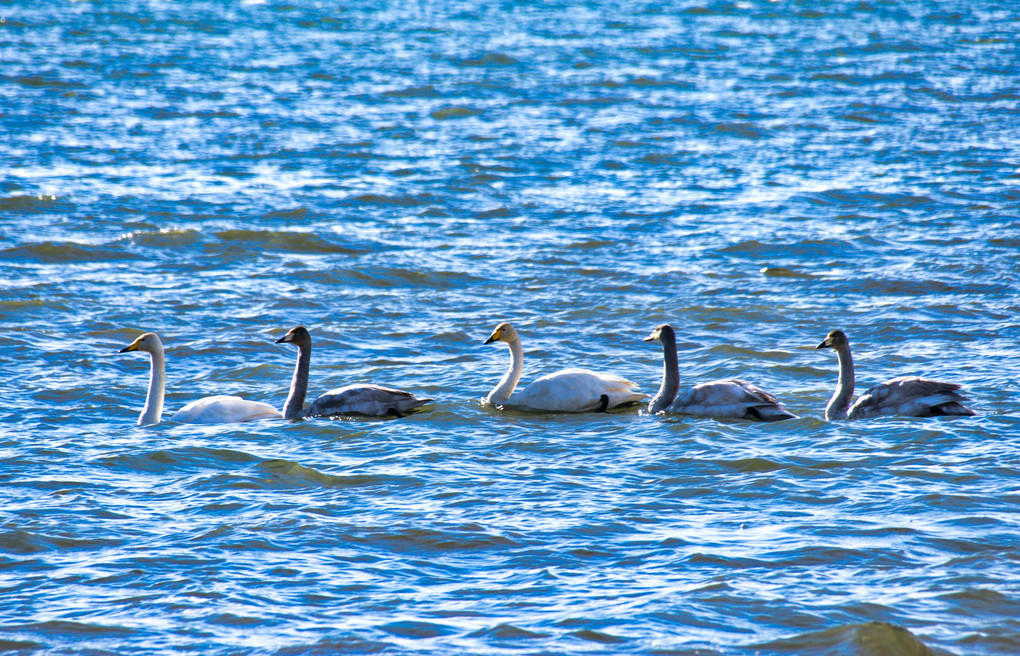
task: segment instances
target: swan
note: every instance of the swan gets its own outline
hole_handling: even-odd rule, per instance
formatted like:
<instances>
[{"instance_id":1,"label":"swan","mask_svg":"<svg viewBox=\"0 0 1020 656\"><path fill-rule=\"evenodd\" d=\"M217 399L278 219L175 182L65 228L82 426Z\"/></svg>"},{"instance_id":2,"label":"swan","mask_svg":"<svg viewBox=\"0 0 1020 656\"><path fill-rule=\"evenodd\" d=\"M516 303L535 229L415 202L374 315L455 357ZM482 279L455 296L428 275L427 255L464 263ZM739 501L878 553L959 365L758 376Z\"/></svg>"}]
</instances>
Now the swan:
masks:
<instances>
[{"instance_id":1,"label":"swan","mask_svg":"<svg viewBox=\"0 0 1020 656\"><path fill-rule=\"evenodd\" d=\"M755 386L738 379L720 380L699 384L677 397L679 377L675 331L669 324L661 324L643 341L650 342L657 341L662 344L664 365L662 382L659 391L649 404L648 410L651 414L674 413L705 417L746 419L766 421L777 421L798 418L783 408L774 396Z\"/></svg>"},{"instance_id":2,"label":"swan","mask_svg":"<svg viewBox=\"0 0 1020 656\"><path fill-rule=\"evenodd\" d=\"M830 348L836 351L839 365L839 375L835 392L826 406L825 415L826 420L859 419L888 415L915 416L919 417L952 415L959 416L968 416L977 414L963 403L970 401L959 392L961 385L929 380L914 376L894 378L870 388L851 405L855 384L855 376L849 341L841 330L832 330L815 349Z\"/></svg>"},{"instance_id":3,"label":"swan","mask_svg":"<svg viewBox=\"0 0 1020 656\"><path fill-rule=\"evenodd\" d=\"M289 331L275 343L292 343L298 347L298 357L289 393L284 407L283 416L287 419L298 419L306 417L341 415L362 415L376 417L392 415L401 416L420 406L433 402L432 398L419 398L408 392L370 384L351 385L327 391L305 407L311 352L311 340L309 331L301 325Z\"/></svg>"},{"instance_id":4,"label":"swan","mask_svg":"<svg viewBox=\"0 0 1020 656\"><path fill-rule=\"evenodd\" d=\"M248 401L236 396L218 395L199 399L187 404L172 416L171 420L182 423L199 423L203 424L243 422L267 418L278 418L282 416L273 406L260 402ZM141 351L149 353L151 362L149 387L145 404L138 421L138 425L158 424L161 420L165 388L165 356L162 342L156 333L145 333L138 337L129 345L119 351L120 353Z\"/></svg>"},{"instance_id":5,"label":"swan","mask_svg":"<svg viewBox=\"0 0 1020 656\"><path fill-rule=\"evenodd\" d=\"M498 325L484 344L502 341L509 346L511 361L508 371L483 401L494 406L553 412L585 412L594 410L600 412L611 408L645 399L648 395L634 390L634 383L617 376L601 374L582 369L566 369L538 378L524 389L513 394L523 372L523 353L519 335L510 324L505 322Z\"/></svg>"}]
</instances>

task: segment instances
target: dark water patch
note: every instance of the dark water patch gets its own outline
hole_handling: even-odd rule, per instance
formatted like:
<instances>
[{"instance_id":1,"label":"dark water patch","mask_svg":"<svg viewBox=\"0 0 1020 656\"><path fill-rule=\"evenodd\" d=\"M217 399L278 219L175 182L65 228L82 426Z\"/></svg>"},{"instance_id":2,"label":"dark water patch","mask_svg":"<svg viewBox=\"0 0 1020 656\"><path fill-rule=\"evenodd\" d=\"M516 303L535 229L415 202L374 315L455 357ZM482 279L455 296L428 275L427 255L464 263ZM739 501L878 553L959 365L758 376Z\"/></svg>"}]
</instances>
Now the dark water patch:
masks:
<instances>
[{"instance_id":1,"label":"dark water patch","mask_svg":"<svg viewBox=\"0 0 1020 656\"><path fill-rule=\"evenodd\" d=\"M202 241L202 232L192 229L165 229L152 232L136 231L123 238L136 245L157 248L175 248L192 246Z\"/></svg>"},{"instance_id":2,"label":"dark water patch","mask_svg":"<svg viewBox=\"0 0 1020 656\"><path fill-rule=\"evenodd\" d=\"M774 641L749 647L754 650L764 650L771 654L810 654L820 656L949 656L948 652L931 649L907 629L889 624L876 622L848 625L820 631L807 633L796 637Z\"/></svg>"},{"instance_id":3,"label":"dark water patch","mask_svg":"<svg viewBox=\"0 0 1020 656\"><path fill-rule=\"evenodd\" d=\"M103 538L75 538L66 536L38 533L18 530L0 533L0 551L18 554L29 554L53 551L90 551L116 547L124 543L124 538L109 539Z\"/></svg>"},{"instance_id":4,"label":"dark water patch","mask_svg":"<svg viewBox=\"0 0 1020 656\"><path fill-rule=\"evenodd\" d=\"M968 588L960 591L939 596L942 600L946 602L953 608L955 613L966 616L973 614L988 617L997 615L1009 618L1020 618L1020 601L995 590L975 588Z\"/></svg>"},{"instance_id":5,"label":"dark water patch","mask_svg":"<svg viewBox=\"0 0 1020 656\"><path fill-rule=\"evenodd\" d=\"M331 232L324 235L308 232L291 232L281 231L233 229L214 233L217 238L230 247L243 246L248 249L260 251L295 253L360 255L374 251L367 242L362 246L352 246L350 241L337 234Z\"/></svg>"},{"instance_id":6,"label":"dark water patch","mask_svg":"<svg viewBox=\"0 0 1020 656\"><path fill-rule=\"evenodd\" d=\"M383 97L392 98L438 98L443 96L433 85L421 85L389 90L382 93Z\"/></svg>"},{"instance_id":7,"label":"dark water patch","mask_svg":"<svg viewBox=\"0 0 1020 656\"><path fill-rule=\"evenodd\" d=\"M480 110L471 107L463 106L449 106L430 112L429 116L438 121L444 121L454 119L460 119L475 116L479 114Z\"/></svg>"},{"instance_id":8,"label":"dark water patch","mask_svg":"<svg viewBox=\"0 0 1020 656\"><path fill-rule=\"evenodd\" d=\"M29 262L43 264L60 264L128 260L139 259L138 255L120 250L103 247L67 242L41 242L0 250L0 260L8 260L16 262Z\"/></svg>"},{"instance_id":9,"label":"dark water patch","mask_svg":"<svg viewBox=\"0 0 1020 656\"><path fill-rule=\"evenodd\" d=\"M277 656L331 656L335 654L367 654L392 653L399 648L391 643L368 640L352 636L350 637L332 637L323 639L309 645L295 645L281 648L273 652Z\"/></svg>"},{"instance_id":10,"label":"dark water patch","mask_svg":"<svg viewBox=\"0 0 1020 656\"><path fill-rule=\"evenodd\" d=\"M509 55L499 52L488 52L474 57L452 61L456 66L467 67L511 67L520 64L519 60Z\"/></svg>"},{"instance_id":11,"label":"dark water patch","mask_svg":"<svg viewBox=\"0 0 1020 656\"><path fill-rule=\"evenodd\" d=\"M20 640L12 640L0 638L0 652L9 653L29 653L46 648L45 644L36 642ZM1 626L0 631L4 630Z\"/></svg>"},{"instance_id":12,"label":"dark water patch","mask_svg":"<svg viewBox=\"0 0 1020 656\"><path fill-rule=\"evenodd\" d=\"M514 625L509 623L503 623L484 629L480 629L469 634L469 637L480 638L486 638L500 642L511 642L533 640L541 639L550 637L550 634L531 631Z\"/></svg>"},{"instance_id":13,"label":"dark water patch","mask_svg":"<svg viewBox=\"0 0 1020 656\"><path fill-rule=\"evenodd\" d=\"M414 207L425 206L436 203L437 199L430 194L424 193L415 195L362 194L348 197L342 201L343 206L364 207L378 206L385 207Z\"/></svg>"},{"instance_id":14,"label":"dark water patch","mask_svg":"<svg viewBox=\"0 0 1020 656\"><path fill-rule=\"evenodd\" d=\"M262 460L256 456L237 450L206 447L183 447L136 453L123 453L99 458L97 462L104 468L142 473L166 474L171 473L179 474L214 469L229 469L243 466Z\"/></svg>"},{"instance_id":15,"label":"dark water patch","mask_svg":"<svg viewBox=\"0 0 1020 656\"><path fill-rule=\"evenodd\" d=\"M441 637L455 634L459 632L458 628L432 622L414 621L407 621L395 622L386 624L379 627L383 631L403 638L416 639L424 639Z\"/></svg>"},{"instance_id":16,"label":"dark water patch","mask_svg":"<svg viewBox=\"0 0 1020 656\"><path fill-rule=\"evenodd\" d=\"M587 642L591 642L604 645L610 645L623 644L631 641L630 639L623 637L610 634L605 632L588 629L584 629L576 632L571 632L570 635Z\"/></svg>"},{"instance_id":17,"label":"dark water patch","mask_svg":"<svg viewBox=\"0 0 1020 656\"><path fill-rule=\"evenodd\" d=\"M74 205L68 200L51 195L42 194L34 196L22 195L0 198L0 212L22 213L65 212L73 211Z\"/></svg>"},{"instance_id":18,"label":"dark water patch","mask_svg":"<svg viewBox=\"0 0 1020 656\"><path fill-rule=\"evenodd\" d=\"M146 632L121 626L97 624L62 620L52 620L50 621L7 625L4 630L11 632L34 634L39 634L56 638L80 640L109 637L126 637L142 635Z\"/></svg>"}]
</instances>

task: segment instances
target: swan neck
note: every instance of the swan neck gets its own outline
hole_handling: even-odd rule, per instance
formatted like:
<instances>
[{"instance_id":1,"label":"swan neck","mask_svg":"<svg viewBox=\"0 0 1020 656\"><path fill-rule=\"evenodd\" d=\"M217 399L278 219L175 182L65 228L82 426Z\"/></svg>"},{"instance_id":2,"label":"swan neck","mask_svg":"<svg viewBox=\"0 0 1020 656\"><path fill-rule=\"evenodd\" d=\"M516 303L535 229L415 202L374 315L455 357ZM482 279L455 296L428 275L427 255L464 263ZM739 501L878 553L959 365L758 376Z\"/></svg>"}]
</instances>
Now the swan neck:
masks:
<instances>
[{"instance_id":1,"label":"swan neck","mask_svg":"<svg viewBox=\"0 0 1020 656\"><path fill-rule=\"evenodd\" d=\"M663 376L659 390L649 403L648 411L653 414L663 411L671 405L677 393L679 385L679 373L675 338L671 339L666 338L663 342Z\"/></svg>"},{"instance_id":2,"label":"swan neck","mask_svg":"<svg viewBox=\"0 0 1020 656\"><path fill-rule=\"evenodd\" d=\"M825 414L826 420L845 419L853 396L855 384L855 376L851 349L847 346L836 350L839 364L839 375L835 391L826 408Z\"/></svg>"},{"instance_id":3,"label":"swan neck","mask_svg":"<svg viewBox=\"0 0 1020 656\"><path fill-rule=\"evenodd\" d=\"M297 419L301 417L307 392L311 353L311 344L300 344L298 355L290 388L288 396L284 406L283 413L285 419Z\"/></svg>"},{"instance_id":4,"label":"swan neck","mask_svg":"<svg viewBox=\"0 0 1020 656\"><path fill-rule=\"evenodd\" d=\"M488 395L486 399L490 404L502 404L507 402L513 392L521 377L523 369L523 350L519 338L517 338L508 343L511 359L510 367L504 376Z\"/></svg>"},{"instance_id":5,"label":"swan neck","mask_svg":"<svg viewBox=\"0 0 1020 656\"><path fill-rule=\"evenodd\" d=\"M145 405L140 415L138 425L160 424L164 400L165 390L165 356L162 350L157 350L150 353L150 381Z\"/></svg>"}]
</instances>

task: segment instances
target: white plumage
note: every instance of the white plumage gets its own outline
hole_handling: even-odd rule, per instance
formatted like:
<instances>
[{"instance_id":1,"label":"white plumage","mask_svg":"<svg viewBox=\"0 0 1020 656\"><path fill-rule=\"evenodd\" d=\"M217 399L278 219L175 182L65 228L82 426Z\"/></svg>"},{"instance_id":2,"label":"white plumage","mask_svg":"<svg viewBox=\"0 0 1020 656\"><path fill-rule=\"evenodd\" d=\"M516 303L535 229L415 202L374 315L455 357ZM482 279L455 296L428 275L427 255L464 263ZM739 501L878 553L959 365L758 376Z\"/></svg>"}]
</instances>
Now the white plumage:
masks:
<instances>
[{"instance_id":1,"label":"white plumage","mask_svg":"<svg viewBox=\"0 0 1020 656\"><path fill-rule=\"evenodd\" d=\"M173 421L184 423L201 423L205 424L245 422L260 419L282 417L281 413L269 404L245 400L236 396L219 395L203 398L189 403L171 417ZM150 381L146 402L138 421L138 425L158 424L161 420L165 389L165 357L162 342L156 333L145 333L119 352L143 351L150 354Z\"/></svg>"},{"instance_id":2,"label":"white plumage","mask_svg":"<svg viewBox=\"0 0 1020 656\"><path fill-rule=\"evenodd\" d=\"M484 344L502 341L508 345L511 355L511 364L506 374L483 401L496 407L551 412L576 412L601 411L646 399L648 395L634 390L635 383L614 375L601 374L584 369L570 368L540 377L522 390L514 392L523 372L523 353L519 335L510 324L505 322L498 325Z\"/></svg>"},{"instance_id":3,"label":"white plumage","mask_svg":"<svg viewBox=\"0 0 1020 656\"><path fill-rule=\"evenodd\" d=\"M221 395L202 398L189 403L172 415L171 420L181 423L208 424L225 423L236 423L271 418L282 418L281 413L274 407L266 403L245 400L237 396Z\"/></svg>"}]
</instances>

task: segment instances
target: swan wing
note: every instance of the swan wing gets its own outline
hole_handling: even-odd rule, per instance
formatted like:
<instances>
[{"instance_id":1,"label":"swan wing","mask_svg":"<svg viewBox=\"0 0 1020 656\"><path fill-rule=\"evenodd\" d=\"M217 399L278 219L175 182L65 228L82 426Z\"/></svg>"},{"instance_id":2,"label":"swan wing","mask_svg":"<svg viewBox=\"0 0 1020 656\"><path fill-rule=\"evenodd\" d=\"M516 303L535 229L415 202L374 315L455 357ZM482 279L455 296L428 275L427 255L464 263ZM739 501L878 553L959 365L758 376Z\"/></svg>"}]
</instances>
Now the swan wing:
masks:
<instances>
[{"instance_id":1,"label":"swan wing","mask_svg":"<svg viewBox=\"0 0 1020 656\"><path fill-rule=\"evenodd\" d=\"M246 422L261 419L282 417L281 413L274 407L265 403L245 400L237 396L219 395L202 398L187 404L172 416L172 420L181 423L191 423L206 424Z\"/></svg>"},{"instance_id":2,"label":"swan wing","mask_svg":"<svg viewBox=\"0 0 1020 656\"><path fill-rule=\"evenodd\" d=\"M666 412L717 418L742 418L772 421L796 417L784 409L774 396L758 387L738 379L707 382L696 386L678 396Z\"/></svg>"},{"instance_id":3,"label":"swan wing","mask_svg":"<svg viewBox=\"0 0 1020 656\"><path fill-rule=\"evenodd\" d=\"M323 394L304 409L303 416L308 417L342 415L361 415L377 417L392 415L402 415L434 400L430 398L420 398L409 392L370 384L352 385L334 389Z\"/></svg>"},{"instance_id":4,"label":"swan wing","mask_svg":"<svg viewBox=\"0 0 1020 656\"><path fill-rule=\"evenodd\" d=\"M556 412L584 412L600 409L607 409L628 403L638 402L649 396L635 390L635 383L618 376L597 373L582 369L566 369L538 378L524 389L514 394L505 405L533 410Z\"/></svg>"},{"instance_id":5,"label":"swan wing","mask_svg":"<svg viewBox=\"0 0 1020 656\"><path fill-rule=\"evenodd\" d=\"M892 415L908 416L973 415L974 411L965 405L969 400L960 393L961 385L931 380L913 376L892 379L870 388L855 402L848 412L848 418L855 419Z\"/></svg>"}]
</instances>

